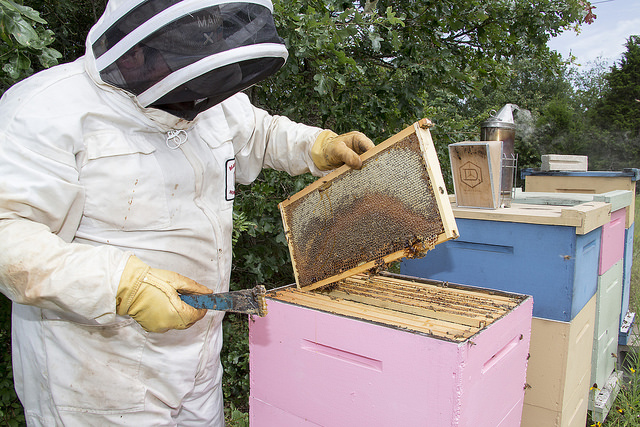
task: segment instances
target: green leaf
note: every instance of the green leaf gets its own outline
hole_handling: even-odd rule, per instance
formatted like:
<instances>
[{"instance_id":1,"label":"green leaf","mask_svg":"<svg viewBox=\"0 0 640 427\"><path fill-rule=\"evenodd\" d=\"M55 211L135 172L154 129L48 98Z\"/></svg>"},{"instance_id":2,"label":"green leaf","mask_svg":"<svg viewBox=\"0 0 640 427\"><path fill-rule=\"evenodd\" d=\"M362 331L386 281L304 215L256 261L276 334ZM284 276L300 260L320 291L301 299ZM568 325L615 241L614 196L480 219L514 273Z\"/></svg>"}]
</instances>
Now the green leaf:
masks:
<instances>
[{"instance_id":1,"label":"green leaf","mask_svg":"<svg viewBox=\"0 0 640 427\"><path fill-rule=\"evenodd\" d=\"M10 32L15 38L17 42L24 46L31 46L34 40L38 40L38 34L30 23L21 18L16 18L18 19L14 19L13 26Z\"/></svg>"},{"instance_id":2,"label":"green leaf","mask_svg":"<svg viewBox=\"0 0 640 427\"><path fill-rule=\"evenodd\" d=\"M324 75L320 74L315 74L313 78L313 80L317 82L317 83L314 89L321 95L326 95L329 91L329 85L328 80Z\"/></svg>"},{"instance_id":3,"label":"green leaf","mask_svg":"<svg viewBox=\"0 0 640 427\"><path fill-rule=\"evenodd\" d=\"M18 80L21 76L21 71L18 65L18 60L17 55L12 55L10 60L4 64L2 68L4 72L8 74L11 79Z\"/></svg>"},{"instance_id":4,"label":"green leaf","mask_svg":"<svg viewBox=\"0 0 640 427\"><path fill-rule=\"evenodd\" d=\"M39 12L35 11L33 8L16 3L10 0L0 0L0 9L4 9L15 12L26 17L31 20L41 24L46 24L45 20L41 18Z\"/></svg>"},{"instance_id":5,"label":"green leaf","mask_svg":"<svg viewBox=\"0 0 640 427\"><path fill-rule=\"evenodd\" d=\"M377 52L381 50L380 49L381 43L384 39L377 34L371 33L369 33L369 38L372 44L372 48Z\"/></svg>"},{"instance_id":6,"label":"green leaf","mask_svg":"<svg viewBox=\"0 0 640 427\"><path fill-rule=\"evenodd\" d=\"M390 24L395 25L399 25L404 26L404 20L396 16L396 14L391 6L388 6L386 10L386 17Z\"/></svg>"},{"instance_id":7,"label":"green leaf","mask_svg":"<svg viewBox=\"0 0 640 427\"><path fill-rule=\"evenodd\" d=\"M50 48L44 48L39 56L39 60L43 67L48 68L54 66L58 63L58 59L62 57L61 53L54 49Z\"/></svg>"}]
</instances>

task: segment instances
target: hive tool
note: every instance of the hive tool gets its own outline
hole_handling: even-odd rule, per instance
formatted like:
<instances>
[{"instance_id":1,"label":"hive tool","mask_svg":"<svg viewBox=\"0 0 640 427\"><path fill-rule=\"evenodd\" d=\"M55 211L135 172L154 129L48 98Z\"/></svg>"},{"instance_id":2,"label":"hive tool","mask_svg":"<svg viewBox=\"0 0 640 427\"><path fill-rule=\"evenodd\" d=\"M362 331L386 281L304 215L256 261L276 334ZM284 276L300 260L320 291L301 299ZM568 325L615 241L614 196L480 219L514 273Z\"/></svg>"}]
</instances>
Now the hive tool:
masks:
<instances>
[{"instance_id":1,"label":"hive tool","mask_svg":"<svg viewBox=\"0 0 640 427\"><path fill-rule=\"evenodd\" d=\"M180 295L181 300L195 308L249 314L256 314L263 318L267 313L267 307L265 298L266 290L264 286L258 285L251 289L201 295L190 294Z\"/></svg>"}]
</instances>

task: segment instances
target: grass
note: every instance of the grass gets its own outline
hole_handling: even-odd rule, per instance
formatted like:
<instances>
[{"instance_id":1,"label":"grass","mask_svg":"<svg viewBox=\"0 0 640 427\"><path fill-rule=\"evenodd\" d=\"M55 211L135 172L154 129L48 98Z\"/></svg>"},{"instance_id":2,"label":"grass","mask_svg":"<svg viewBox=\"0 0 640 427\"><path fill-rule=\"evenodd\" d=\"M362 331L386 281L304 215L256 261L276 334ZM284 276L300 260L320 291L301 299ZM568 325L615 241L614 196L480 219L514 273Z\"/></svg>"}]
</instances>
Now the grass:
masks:
<instances>
[{"instance_id":1,"label":"grass","mask_svg":"<svg viewBox=\"0 0 640 427\"><path fill-rule=\"evenodd\" d=\"M627 354L623 368L625 380L617 397L607 417L603 423L595 423L589 420L586 426L603 427L625 427L640 426L640 353L638 349L640 345L637 337L629 343L631 349ZM633 258L630 289L630 311L637 313L635 329L640 331L638 327L640 311L640 227L638 223L640 219L640 196L636 194Z\"/></svg>"}]
</instances>

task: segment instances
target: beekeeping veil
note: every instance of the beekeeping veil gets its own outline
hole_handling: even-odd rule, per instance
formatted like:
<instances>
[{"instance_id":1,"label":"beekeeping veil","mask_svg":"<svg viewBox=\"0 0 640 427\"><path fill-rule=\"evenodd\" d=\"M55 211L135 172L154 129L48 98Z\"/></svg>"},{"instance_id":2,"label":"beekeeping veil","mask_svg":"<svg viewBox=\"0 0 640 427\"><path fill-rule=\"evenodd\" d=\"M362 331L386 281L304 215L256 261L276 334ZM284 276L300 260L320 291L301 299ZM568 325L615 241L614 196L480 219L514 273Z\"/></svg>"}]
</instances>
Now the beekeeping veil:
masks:
<instances>
[{"instance_id":1,"label":"beekeeping veil","mask_svg":"<svg viewBox=\"0 0 640 427\"><path fill-rule=\"evenodd\" d=\"M270 76L283 66L288 55L282 39L277 35L272 14L273 8L270 0L244 1L240 2L213 0L129 0L115 6L111 0L103 16L88 34L88 51L95 59L95 66L101 80L135 95L142 106L158 108L191 121L199 113L217 104L236 93Z\"/></svg>"}]
</instances>

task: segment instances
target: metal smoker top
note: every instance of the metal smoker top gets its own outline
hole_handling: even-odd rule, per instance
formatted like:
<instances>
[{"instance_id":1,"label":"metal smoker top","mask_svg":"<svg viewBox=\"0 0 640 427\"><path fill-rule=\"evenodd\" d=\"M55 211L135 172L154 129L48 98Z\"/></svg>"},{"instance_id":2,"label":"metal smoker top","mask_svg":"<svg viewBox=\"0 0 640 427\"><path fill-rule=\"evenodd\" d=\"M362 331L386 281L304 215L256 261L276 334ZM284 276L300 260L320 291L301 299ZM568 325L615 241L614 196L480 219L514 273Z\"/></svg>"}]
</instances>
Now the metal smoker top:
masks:
<instances>
[{"instance_id":1,"label":"metal smoker top","mask_svg":"<svg viewBox=\"0 0 640 427\"><path fill-rule=\"evenodd\" d=\"M507 104L497 112L493 111L491 117L485 120L481 124L481 128L498 128L515 129L515 125L513 117L513 110L518 108L515 104Z\"/></svg>"}]
</instances>

